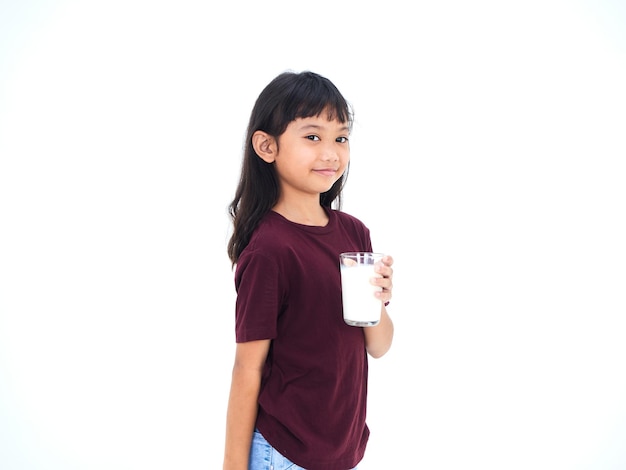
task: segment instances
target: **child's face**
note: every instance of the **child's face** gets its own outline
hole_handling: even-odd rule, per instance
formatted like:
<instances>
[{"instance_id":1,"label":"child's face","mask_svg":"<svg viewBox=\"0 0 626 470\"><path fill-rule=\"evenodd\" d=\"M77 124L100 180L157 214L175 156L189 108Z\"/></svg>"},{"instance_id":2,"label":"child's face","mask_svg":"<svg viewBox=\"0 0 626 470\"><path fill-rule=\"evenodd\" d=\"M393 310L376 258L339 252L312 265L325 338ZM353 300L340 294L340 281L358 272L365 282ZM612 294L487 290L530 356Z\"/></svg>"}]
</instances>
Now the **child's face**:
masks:
<instances>
[{"instance_id":1,"label":"child's face","mask_svg":"<svg viewBox=\"0 0 626 470\"><path fill-rule=\"evenodd\" d=\"M349 128L347 123L342 123L337 120L330 121L326 118L327 114L323 112L318 116L297 119L289 124L284 132L278 139L279 146L275 161L283 195L299 193L313 194L318 195L329 190L332 186L343 174L348 164L350 157L349 138Z\"/></svg>"}]
</instances>

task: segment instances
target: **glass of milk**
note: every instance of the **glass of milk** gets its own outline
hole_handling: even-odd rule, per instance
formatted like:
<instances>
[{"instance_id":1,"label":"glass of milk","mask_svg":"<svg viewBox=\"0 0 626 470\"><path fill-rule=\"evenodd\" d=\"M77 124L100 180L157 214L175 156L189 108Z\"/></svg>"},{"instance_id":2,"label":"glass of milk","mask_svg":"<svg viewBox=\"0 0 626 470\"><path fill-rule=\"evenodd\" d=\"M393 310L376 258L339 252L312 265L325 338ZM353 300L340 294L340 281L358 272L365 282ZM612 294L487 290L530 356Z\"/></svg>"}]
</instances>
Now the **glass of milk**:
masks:
<instances>
[{"instance_id":1,"label":"glass of milk","mask_svg":"<svg viewBox=\"0 0 626 470\"><path fill-rule=\"evenodd\" d=\"M369 252L347 252L340 254L340 264L343 310L343 318L348 325L361 327L374 326L379 323L382 305L382 301L375 297L375 292L382 289L378 286L373 285L370 280L374 277L383 277L375 272L375 264L383 259L384 254Z\"/></svg>"}]
</instances>

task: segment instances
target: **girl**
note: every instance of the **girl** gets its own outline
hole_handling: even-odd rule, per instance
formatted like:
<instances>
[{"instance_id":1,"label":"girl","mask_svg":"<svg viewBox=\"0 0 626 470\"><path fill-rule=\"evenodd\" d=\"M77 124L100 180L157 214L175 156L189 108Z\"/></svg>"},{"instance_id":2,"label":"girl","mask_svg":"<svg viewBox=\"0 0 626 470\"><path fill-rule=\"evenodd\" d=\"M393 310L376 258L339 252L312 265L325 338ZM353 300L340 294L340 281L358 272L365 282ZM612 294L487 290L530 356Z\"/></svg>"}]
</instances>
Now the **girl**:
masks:
<instances>
[{"instance_id":1,"label":"girl","mask_svg":"<svg viewBox=\"0 0 626 470\"><path fill-rule=\"evenodd\" d=\"M381 287L381 319L377 326L364 328L349 326L343 322L338 254L348 251L372 251L369 231L359 220L339 210L350 157L348 140L352 124L352 113L346 100L329 80L312 72L286 72L273 79L259 96L251 113L240 181L230 208L234 229L228 244L228 253L235 269L236 303L236 349L227 415L224 470L268 470L273 469L346 470L354 468L363 457L369 435L366 419L368 354L376 358L386 353L392 342L393 324L384 307L391 297L393 259L387 255L376 268L381 277L370 282Z\"/></svg>"}]
</instances>

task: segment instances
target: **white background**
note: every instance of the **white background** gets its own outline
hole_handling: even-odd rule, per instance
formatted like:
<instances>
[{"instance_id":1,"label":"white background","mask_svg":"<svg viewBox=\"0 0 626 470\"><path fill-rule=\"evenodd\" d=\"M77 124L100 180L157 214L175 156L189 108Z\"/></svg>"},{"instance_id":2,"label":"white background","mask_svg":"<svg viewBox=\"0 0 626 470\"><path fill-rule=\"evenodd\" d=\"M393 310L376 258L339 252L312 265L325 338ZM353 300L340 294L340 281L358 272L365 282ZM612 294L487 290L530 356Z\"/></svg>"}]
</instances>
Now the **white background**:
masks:
<instances>
[{"instance_id":1,"label":"white background","mask_svg":"<svg viewBox=\"0 0 626 470\"><path fill-rule=\"evenodd\" d=\"M1 470L221 469L225 412L234 348L233 275L225 250L230 228L226 210L237 183L245 126L256 95L277 73L310 69L331 78L356 109L351 171L344 209L362 219L372 229L374 248L395 256L395 291L390 310L396 325L395 345L385 357L371 362L369 423L373 433L361 469L622 469L626 467L626 171L626 70L625 7L618 1L342 1L299 2L270 0L257 2L4 0L0 2L0 466Z\"/></svg>"}]
</instances>

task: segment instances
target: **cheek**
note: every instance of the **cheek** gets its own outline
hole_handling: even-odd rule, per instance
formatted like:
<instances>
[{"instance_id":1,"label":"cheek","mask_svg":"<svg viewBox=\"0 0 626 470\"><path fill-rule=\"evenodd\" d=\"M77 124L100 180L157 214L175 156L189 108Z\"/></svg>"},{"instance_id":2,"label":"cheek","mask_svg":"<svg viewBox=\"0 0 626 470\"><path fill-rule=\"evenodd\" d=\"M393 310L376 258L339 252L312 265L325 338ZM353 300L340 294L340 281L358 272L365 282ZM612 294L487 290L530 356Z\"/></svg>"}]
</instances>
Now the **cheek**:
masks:
<instances>
[{"instance_id":1,"label":"cheek","mask_svg":"<svg viewBox=\"0 0 626 470\"><path fill-rule=\"evenodd\" d=\"M350 154L349 150L347 151L346 151L344 155L341 156L341 162L344 167L347 167L350 161Z\"/></svg>"}]
</instances>

